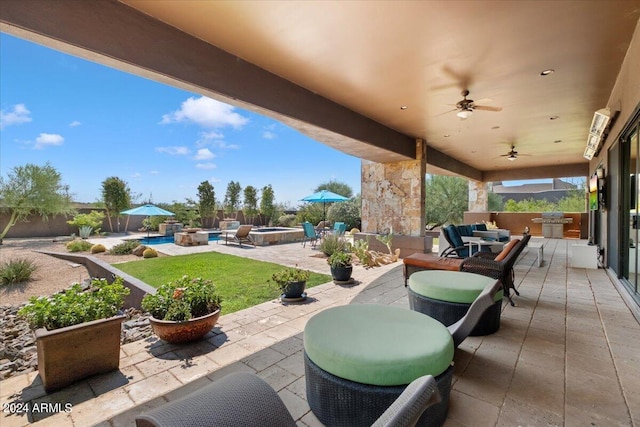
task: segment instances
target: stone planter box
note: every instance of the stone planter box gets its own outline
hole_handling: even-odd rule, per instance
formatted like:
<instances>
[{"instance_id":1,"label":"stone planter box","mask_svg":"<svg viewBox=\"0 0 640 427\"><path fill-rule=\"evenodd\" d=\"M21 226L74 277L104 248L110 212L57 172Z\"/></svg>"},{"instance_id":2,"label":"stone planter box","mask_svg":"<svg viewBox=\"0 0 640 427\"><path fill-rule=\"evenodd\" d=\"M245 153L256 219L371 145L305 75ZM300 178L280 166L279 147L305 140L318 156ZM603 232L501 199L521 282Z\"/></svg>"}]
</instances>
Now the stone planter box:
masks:
<instances>
[{"instance_id":1,"label":"stone planter box","mask_svg":"<svg viewBox=\"0 0 640 427\"><path fill-rule=\"evenodd\" d=\"M126 316L116 316L111 318L98 320L49 331L43 328L35 330L38 358L38 371L46 391L51 392L62 388L86 377L115 370L119 368L121 325Z\"/></svg>"},{"instance_id":2,"label":"stone planter box","mask_svg":"<svg viewBox=\"0 0 640 427\"><path fill-rule=\"evenodd\" d=\"M433 248L433 236L417 236L395 235L394 234L392 242L392 251L398 248L400 249L400 259L415 253L431 253ZM354 240L368 240L369 244L369 249L384 253L388 253L387 245L385 245L376 238L377 233L368 233L363 232L354 234Z\"/></svg>"}]
</instances>

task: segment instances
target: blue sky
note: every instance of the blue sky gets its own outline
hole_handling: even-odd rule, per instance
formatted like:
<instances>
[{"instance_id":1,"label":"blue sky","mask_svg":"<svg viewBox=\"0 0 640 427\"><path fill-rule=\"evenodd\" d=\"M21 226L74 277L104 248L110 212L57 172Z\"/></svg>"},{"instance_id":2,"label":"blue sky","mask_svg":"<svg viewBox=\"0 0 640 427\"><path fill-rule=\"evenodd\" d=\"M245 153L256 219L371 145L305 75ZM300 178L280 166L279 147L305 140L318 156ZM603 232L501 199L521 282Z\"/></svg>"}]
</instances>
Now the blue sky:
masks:
<instances>
[{"instance_id":1,"label":"blue sky","mask_svg":"<svg viewBox=\"0 0 640 427\"><path fill-rule=\"evenodd\" d=\"M44 165L47 161L61 173L63 183L69 185L76 201L93 202L99 198L102 180L114 175L127 182L133 193L141 196L139 201L147 200L151 193L153 202L184 202L186 198L197 199L197 185L207 180L214 186L217 199L221 201L230 180L259 188L271 183L278 201L294 207L319 184L333 179L351 185L355 195L360 192L360 160L319 143L277 121L188 92L87 61L4 34L0 34L0 175L5 177L11 168L29 163Z\"/></svg>"}]
</instances>

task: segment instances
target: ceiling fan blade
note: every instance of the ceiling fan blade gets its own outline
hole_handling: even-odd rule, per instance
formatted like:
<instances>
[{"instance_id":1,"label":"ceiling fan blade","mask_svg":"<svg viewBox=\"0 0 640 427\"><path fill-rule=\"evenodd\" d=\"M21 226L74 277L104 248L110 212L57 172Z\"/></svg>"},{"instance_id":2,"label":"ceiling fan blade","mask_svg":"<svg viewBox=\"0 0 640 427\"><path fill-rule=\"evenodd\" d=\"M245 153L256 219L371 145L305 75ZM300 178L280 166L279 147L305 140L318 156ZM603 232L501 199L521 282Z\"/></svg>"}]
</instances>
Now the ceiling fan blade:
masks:
<instances>
[{"instance_id":1,"label":"ceiling fan blade","mask_svg":"<svg viewBox=\"0 0 640 427\"><path fill-rule=\"evenodd\" d=\"M455 111L458 111L458 108L454 108L454 109L449 110L442 113L436 115L435 117L441 116Z\"/></svg>"},{"instance_id":2,"label":"ceiling fan blade","mask_svg":"<svg viewBox=\"0 0 640 427\"><path fill-rule=\"evenodd\" d=\"M492 111L497 112L502 111L502 107L485 106L479 105L475 105L474 103L473 109L477 110L488 111Z\"/></svg>"},{"instance_id":3,"label":"ceiling fan blade","mask_svg":"<svg viewBox=\"0 0 640 427\"><path fill-rule=\"evenodd\" d=\"M489 98L485 98L475 101L476 102L479 104L489 103L493 102L493 99Z\"/></svg>"}]
</instances>

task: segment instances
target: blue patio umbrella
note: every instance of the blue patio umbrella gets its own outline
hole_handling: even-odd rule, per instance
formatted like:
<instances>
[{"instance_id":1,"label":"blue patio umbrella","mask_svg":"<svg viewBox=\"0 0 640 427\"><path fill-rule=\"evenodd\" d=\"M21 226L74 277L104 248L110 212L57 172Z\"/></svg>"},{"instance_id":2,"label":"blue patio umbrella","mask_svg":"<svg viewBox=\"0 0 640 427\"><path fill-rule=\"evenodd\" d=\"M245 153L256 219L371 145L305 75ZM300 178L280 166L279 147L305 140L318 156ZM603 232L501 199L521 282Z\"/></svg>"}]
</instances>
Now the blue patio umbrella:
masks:
<instances>
[{"instance_id":1,"label":"blue patio umbrella","mask_svg":"<svg viewBox=\"0 0 640 427\"><path fill-rule=\"evenodd\" d=\"M326 212L326 203L337 202L341 202L349 200L347 197L334 193L328 190L322 190L320 191L305 197L299 200L314 203L323 203L323 221L325 220Z\"/></svg>"},{"instance_id":2,"label":"blue patio umbrella","mask_svg":"<svg viewBox=\"0 0 640 427\"><path fill-rule=\"evenodd\" d=\"M174 216L175 214L152 204L146 204L141 206L120 212L122 214L129 215L143 215L148 217L151 216ZM129 217L127 220L127 224L125 227L125 233L128 226ZM149 239L149 228L147 228L148 234Z\"/></svg>"}]
</instances>

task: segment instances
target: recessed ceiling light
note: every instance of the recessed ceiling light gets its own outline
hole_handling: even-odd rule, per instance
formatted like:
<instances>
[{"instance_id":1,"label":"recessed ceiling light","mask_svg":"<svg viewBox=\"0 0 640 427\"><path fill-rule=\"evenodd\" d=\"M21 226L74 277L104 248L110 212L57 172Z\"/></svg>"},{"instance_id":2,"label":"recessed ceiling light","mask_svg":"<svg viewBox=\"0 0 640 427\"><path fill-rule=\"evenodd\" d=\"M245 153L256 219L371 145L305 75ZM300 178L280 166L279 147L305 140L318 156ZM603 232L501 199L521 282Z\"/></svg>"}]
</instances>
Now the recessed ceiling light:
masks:
<instances>
[{"instance_id":1,"label":"recessed ceiling light","mask_svg":"<svg viewBox=\"0 0 640 427\"><path fill-rule=\"evenodd\" d=\"M553 69L545 69L547 70L543 70L540 74L542 76L547 76L554 73L556 71Z\"/></svg>"},{"instance_id":2,"label":"recessed ceiling light","mask_svg":"<svg viewBox=\"0 0 640 427\"><path fill-rule=\"evenodd\" d=\"M399 108L402 110L406 110L408 107L404 105Z\"/></svg>"},{"instance_id":3,"label":"recessed ceiling light","mask_svg":"<svg viewBox=\"0 0 640 427\"><path fill-rule=\"evenodd\" d=\"M563 141L561 140L555 140L554 143L560 143Z\"/></svg>"},{"instance_id":4,"label":"recessed ceiling light","mask_svg":"<svg viewBox=\"0 0 640 427\"><path fill-rule=\"evenodd\" d=\"M490 128L493 130L500 129L500 126L494 126Z\"/></svg>"},{"instance_id":5,"label":"recessed ceiling light","mask_svg":"<svg viewBox=\"0 0 640 427\"><path fill-rule=\"evenodd\" d=\"M548 119L553 120L555 120L559 118L559 116L552 116Z\"/></svg>"},{"instance_id":6,"label":"recessed ceiling light","mask_svg":"<svg viewBox=\"0 0 640 427\"><path fill-rule=\"evenodd\" d=\"M448 138L452 135L448 134L445 134L444 137L446 138Z\"/></svg>"}]
</instances>

